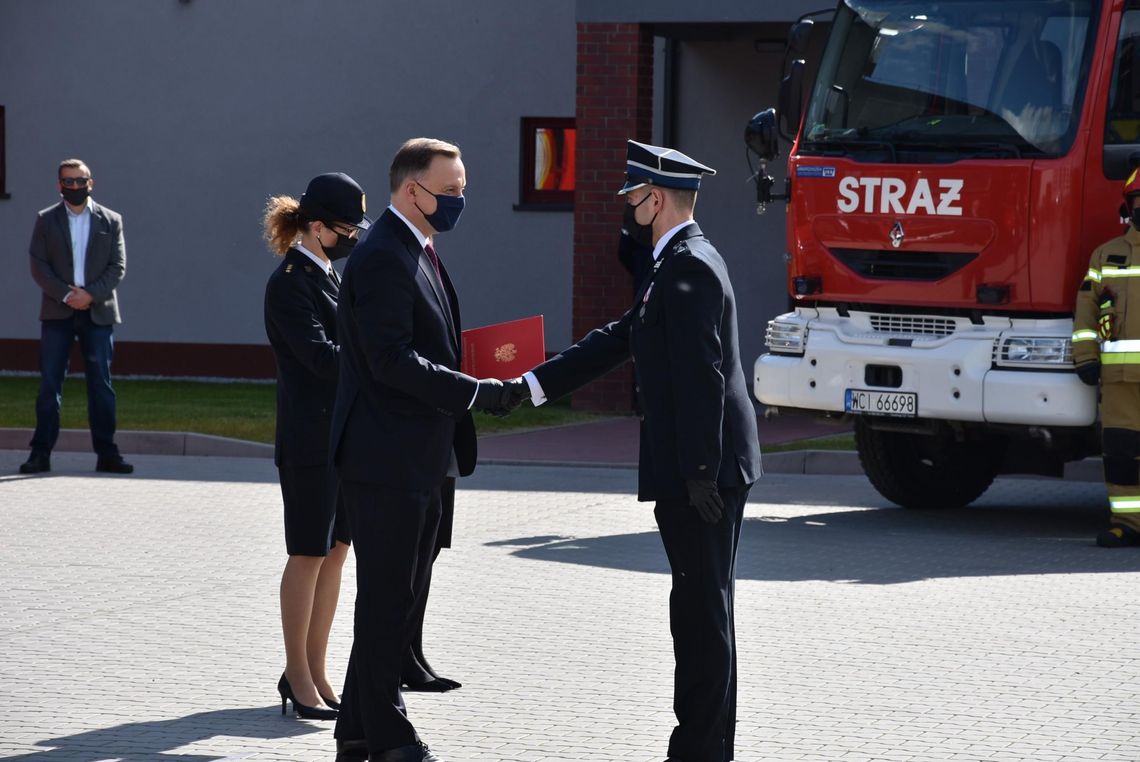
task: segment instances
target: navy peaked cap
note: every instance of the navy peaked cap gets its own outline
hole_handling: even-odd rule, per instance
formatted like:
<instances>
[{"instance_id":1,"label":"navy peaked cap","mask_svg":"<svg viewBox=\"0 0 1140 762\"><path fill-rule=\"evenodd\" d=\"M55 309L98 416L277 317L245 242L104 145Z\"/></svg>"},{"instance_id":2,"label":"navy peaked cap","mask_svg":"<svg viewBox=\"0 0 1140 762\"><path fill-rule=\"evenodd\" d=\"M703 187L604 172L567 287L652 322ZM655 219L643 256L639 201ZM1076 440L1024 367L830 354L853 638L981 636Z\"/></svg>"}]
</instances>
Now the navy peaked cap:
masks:
<instances>
[{"instance_id":1,"label":"navy peaked cap","mask_svg":"<svg viewBox=\"0 0 1140 762\"><path fill-rule=\"evenodd\" d=\"M364 191L358 183L346 174L337 172L319 175L313 178L309 183L299 202L302 212L311 220L317 220L327 223L346 223L362 229L368 229L372 222L365 216L366 204Z\"/></svg>"},{"instance_id":2,"label":"navy peaked cap","mask_svg":"<svg viewBox=\"0 0 1140 762\"><path fill-rule=\"evenodd\" d=\"M695 190L699 189L702 174L715 175L715 170L674 149L644 144L630 139L627 143L627 181L618 194L623 194L647 184L668 188Z\"/></svg>"}]
</instances>

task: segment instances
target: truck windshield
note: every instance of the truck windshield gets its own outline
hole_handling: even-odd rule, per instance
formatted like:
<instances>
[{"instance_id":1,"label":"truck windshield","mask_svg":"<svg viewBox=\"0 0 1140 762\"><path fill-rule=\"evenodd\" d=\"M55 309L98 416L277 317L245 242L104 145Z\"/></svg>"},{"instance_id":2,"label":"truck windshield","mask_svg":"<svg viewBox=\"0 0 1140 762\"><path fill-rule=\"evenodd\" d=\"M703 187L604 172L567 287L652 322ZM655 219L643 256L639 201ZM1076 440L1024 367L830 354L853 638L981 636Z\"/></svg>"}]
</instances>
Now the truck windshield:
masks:
<instances>
[{"instance_id":1,"label":"truck windshield","mask_svg":"<svg viewBox=\"0 0 1140 762\"><path fill-rule=\"evenodd\" d=\"M1093 0L921 0L846 0L839 9L822 60L804 120L803 148L852 153L887 150L896 159L910 152L931 152L953 157L1061 156L1068 149L1076 132L1096 24Z\"/></svg>"}]
</instances>

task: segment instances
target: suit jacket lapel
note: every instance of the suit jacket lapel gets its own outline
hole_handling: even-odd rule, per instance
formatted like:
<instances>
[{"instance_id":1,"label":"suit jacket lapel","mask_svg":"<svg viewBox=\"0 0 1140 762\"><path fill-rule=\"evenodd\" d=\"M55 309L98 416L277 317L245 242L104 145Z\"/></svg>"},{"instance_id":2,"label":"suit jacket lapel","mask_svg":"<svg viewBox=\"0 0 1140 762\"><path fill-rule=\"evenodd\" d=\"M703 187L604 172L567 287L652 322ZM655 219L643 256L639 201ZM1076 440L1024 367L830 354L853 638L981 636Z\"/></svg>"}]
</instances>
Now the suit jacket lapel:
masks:
<instances>
[{"instance_id":1,"label":"suit jacket lapel","mask_svg":"<svg viewBox=\"0 0 1140 762\"><path fill-rule=\"evenodd\" d=\"M458 347L459 343L456 326L456 319L453 314L445 288L437 276L425 251L403 221L386 209L376 224L386 224L405 245L408 253L417 263L418 267L428 282L451 335L453 343ZM441 263L441 274L444 272Z\"/></svg>"},{"instance_id":2,"label":"suit jacket lapel","mask_svg":"<svg viewBox=\"0 0 1140 762\"><path fill-rule=\"evenodd\" d=\"M74 263L74 254L72 246L70 230L67 213L62 200L53 212L57 226L58 226L65 242L66 251L71 260L70 265L73 269Z\"/></svg>"},{"instance_id":3,"label":"suit jacket lapel","mask_svg":"<svg viewBox=\"0 0 1140 762\"><path fill-rule=\"evenodd\" d=\"M444 290L447 296L449 308L448 312L451 320L452 337L457 351L457 355L461 355L461 343L459 340L461 321L457 296L445 266L441 262L440 270L443 281Z\"/></svg>"},{"instance_id":4,"label":"suit jacket lapel","mask_svg":"<svg viewBox=\"0 0 1140 762\"><path fill-rule=\"evenodd\" d=\"M103 225L104 217L101 208L95 203L93 199L88 200L90 212L87 243L85 248L84 271L85 281L90 284L94 279L91 271L93 259L91 255L92 253L92 248L97 236L103 229Z\"/></svg>"},{"instance_id":5,"label":"suit jacket lapel","mask_svg":"<svg viewBox=\"0 0 1140 762\"><path fill-rule=\"evenodd\" d=\"M447 297L442 284L436 274L425 251L417 244L408 244L409 253L417 259L418 266L429 284L445 320L453 341L457 341L453 318Z\"/></svg>"}]
</instances>

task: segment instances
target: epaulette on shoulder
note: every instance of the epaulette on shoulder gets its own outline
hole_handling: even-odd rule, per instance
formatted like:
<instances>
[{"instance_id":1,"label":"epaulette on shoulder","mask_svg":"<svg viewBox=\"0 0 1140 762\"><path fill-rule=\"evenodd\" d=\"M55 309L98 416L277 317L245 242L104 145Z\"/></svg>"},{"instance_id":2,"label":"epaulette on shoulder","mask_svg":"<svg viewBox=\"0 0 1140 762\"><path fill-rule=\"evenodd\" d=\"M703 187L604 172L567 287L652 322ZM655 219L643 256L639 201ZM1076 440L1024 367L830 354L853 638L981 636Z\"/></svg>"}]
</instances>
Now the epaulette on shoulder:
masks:
<instances>
[{"instance_id":1,"label":"epaulette on shoulder","mask_svg":"<svg viewBox=\"0 0 1140 762\"><path fill-rule=\"evenodd\" d=\"M292 273L292 272L294 268L294 264L292 263L288 263L285 268L284 270L286 274Z\"/></svg>"}]
</instances>

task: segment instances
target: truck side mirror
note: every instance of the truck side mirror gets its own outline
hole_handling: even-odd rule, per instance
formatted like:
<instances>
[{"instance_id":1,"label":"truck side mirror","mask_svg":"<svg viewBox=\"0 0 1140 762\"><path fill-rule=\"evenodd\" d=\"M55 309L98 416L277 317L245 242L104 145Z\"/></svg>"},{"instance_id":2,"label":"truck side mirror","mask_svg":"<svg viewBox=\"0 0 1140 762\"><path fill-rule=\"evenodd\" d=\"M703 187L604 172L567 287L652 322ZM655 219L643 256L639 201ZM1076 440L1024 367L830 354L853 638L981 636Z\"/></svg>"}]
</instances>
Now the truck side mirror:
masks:
<instances>
[{"instance_id":1,"label":"truck side mirror","mask_svg":"<svg viewBox=\"0 0 1140 762\"><path fill-rule=\"evenodd\" d=\"M778 113L780 117L780 134L791 143L799 127L802 117L803 91L803 82L806 63L802 58L793 61L787 75L781 80L778 97Z\"/></svg>"},{"instance_id":2,"label":"truck side mirror","mask_svg":"<svg viewBox=\"0 0 1140 762\"><path fill-rule=\"evenodd\" d=\"M744 136L747 147L764 161L770 161L778 156L777 124L776 109L769 108L754 115L746 127Z\"/></svg>"},{"instance_id":3,"label":"truck side mirror","mask_svg":"<svg viewBox=\"0 0 1140 762\"><path fill-rule=\"evenodd\" d=\"M795 58L804 58L814 29L814 22L809 19L801 19L793 24L790 29L788 38L787 47L788 52Z\"/></svg>"}]
</instances>

